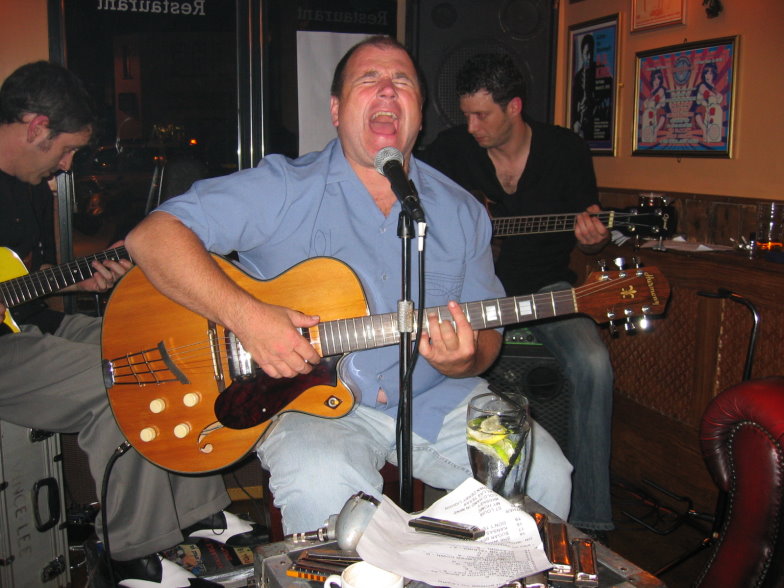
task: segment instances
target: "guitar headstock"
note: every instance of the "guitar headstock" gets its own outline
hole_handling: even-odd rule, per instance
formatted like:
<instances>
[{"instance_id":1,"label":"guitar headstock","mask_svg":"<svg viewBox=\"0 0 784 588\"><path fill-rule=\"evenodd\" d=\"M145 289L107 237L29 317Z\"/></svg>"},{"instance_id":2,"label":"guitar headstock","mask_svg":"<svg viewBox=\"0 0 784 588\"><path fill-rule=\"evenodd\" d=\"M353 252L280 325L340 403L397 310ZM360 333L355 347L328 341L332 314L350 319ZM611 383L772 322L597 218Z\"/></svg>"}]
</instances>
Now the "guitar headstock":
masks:
<instances>
[{"instance_id":1,"label":"guitar headstock","mask_svg":"<svg viewBox=\"0 0 784 588\"><path fill-rule=\"evenodd\" d=\"M590 274L583 285L575 288L575 294L578 312L588 315L599 323L604 323L623 320L630 326L633 319L646 318L663 314L670 294L670 285L663 275L655 266L614 271L598 271Z\"/></svg>"},{"instance_id":2,"label":"guitar headstock","mask_svg":"<svg viewBox=\"0 0 784 588\"><path fill-rule=\"evenodd\" d=\"M675 232L677 219L675 209L672 205L660 204L656 205L643 205L622 209L616 212L613 227L630 236L649 237L669 237Z\"/></svg>"}]
</instances>

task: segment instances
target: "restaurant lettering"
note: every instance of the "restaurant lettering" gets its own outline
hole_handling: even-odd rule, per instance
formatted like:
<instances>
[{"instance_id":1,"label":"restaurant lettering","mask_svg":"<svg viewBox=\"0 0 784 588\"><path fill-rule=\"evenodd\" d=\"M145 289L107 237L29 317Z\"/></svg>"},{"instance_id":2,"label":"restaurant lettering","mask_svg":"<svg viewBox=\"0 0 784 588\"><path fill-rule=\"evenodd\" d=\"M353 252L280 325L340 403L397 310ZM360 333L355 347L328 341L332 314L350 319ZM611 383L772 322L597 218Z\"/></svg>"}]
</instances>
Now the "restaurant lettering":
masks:
<instances>
[{"instance_id":1,"label":"restaurant lettering","mask_svg":"<svg viewBox=\"0 0 784 588\"><path fill-rule=\"evenodd\" d=\"M205 6L206 0L183 0L179 1L171 0L98 0L97 11L105 11L126 12L156 14L183 15L205 16Z\"/></svg>"},{"instance_id":2,"label":"restaurant lettering","mask_svg":"<svg viewBox=\"0 0 784 588\"><path fill-rule=\"evenodd\" d=\"M380 26L386 26L388 23L388 11L382 10L372 13L358 11L322 10L298 7L298 20L314 23L327 23L334 24L338 23L347 24L356 24Z\"/></svg>"}]
</instances>

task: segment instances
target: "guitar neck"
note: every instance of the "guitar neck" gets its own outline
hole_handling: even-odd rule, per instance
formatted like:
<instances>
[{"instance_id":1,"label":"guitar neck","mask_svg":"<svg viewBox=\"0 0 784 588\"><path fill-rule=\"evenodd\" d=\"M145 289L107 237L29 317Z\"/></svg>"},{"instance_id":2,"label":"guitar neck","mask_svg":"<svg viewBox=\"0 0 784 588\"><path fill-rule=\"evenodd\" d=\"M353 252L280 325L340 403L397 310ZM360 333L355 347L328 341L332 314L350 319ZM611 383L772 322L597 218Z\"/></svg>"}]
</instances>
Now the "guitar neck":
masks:
<instances>
[{"instance_id":1,"label":"guitar neck","mask_svg":"<svg viewBox=\"0 0 784 588\"><path fill-rule=\"evenodd\" d=\"M124 246L121 246L95 254L75 259L70 262L22 276L0 283L0 297L6 307L11 308L55 292L89 278L96 272L92 266L92 262L97 261L128 259L129 256Z\"/></svg>"},{"instance_id":2,"label":"guitar neck","mask_svg":"<svg viewBox=\"0 0 784 588\"><path fill-rule=\"evenodd\" d=\"M541 319L577 313L578 307L574 289L486 300L460 304L474 331L495 328ZM317 327L322 356L328 356L392 345L399 341L398 317L396 313L349 318L321 323ZM452 321L452 317L447 305L425 309L425 315L436 314L440 320ZM425 330L429 329L426 320L423 324ZM417 319L415 311L414 324Z\"/></svg>"},{"instance_id":3,"label":"guitar neck","mask_svg":"<svg viewBox=\"0 0 784 588\"><path fill-rule=\"evenodd\" d=\"M570 232L574 230L577 216L581 213L566 213L567 214L499 217L492 219L493 235L497 237L528 235L562 232ZM594 215L608 228L612 228L618 213L611 211L604 211Z\"/></svg>"}]
</instances>

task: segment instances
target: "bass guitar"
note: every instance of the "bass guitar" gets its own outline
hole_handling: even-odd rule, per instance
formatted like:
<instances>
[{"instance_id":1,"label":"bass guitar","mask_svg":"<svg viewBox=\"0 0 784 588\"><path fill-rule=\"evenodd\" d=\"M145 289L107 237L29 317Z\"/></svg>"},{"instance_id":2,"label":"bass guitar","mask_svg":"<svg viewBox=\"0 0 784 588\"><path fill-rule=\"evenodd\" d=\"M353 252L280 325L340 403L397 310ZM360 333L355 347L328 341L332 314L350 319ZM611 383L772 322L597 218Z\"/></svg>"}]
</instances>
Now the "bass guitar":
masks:
<instances>
[{"instance_id":1,"label":"bass guitar","mask_svg":"<svg viewBox=\"0 0 784 588\"><path fill-rule=\"evenodd\" d=\"M241 459L254 448L276 415L293 410L327 418L337 418L349 413L355 402L354 393L338 378L338 364L347 353L396 344L399 340L397 313L370 315L363 289L355 273L342 261L322 257L303 261L272 280L257 280L225 260L215 257L217 264L241 287L266 302L320 315L321 323L302 332L323 359L311 373L290 379L269 378L256 366L233 333L159 294L138 268L131 269L116 285L105 310L102 340L105 379L110 403L118 424L130 443L148 460L164 468L183 473L199 473L221 469ZM655 267L635 270L592 273L584 286L560 291L464 303L462 307L474 329L485 329L582 312L600 323L631 316L663 314L669 294L669 285ZM425 310L451 320L447 306Z\"/></svg>"},{"instance_id":2,"label":"bass guitar","mask_svg":"<svg viewBox=\"0 0 784 588\"><path fill-rule=\"evenodd\" d=\"M95 261L130 259L126 249L122 246L76 259L64 264L30 273L20 258L12 250L0 246L0 300L9 309L53 293L91 277L95 271L91 264ZM13 319L10 312L6 312L3 324L13 332L19 332L18 326Z\"/></svg>"}]
</instances>

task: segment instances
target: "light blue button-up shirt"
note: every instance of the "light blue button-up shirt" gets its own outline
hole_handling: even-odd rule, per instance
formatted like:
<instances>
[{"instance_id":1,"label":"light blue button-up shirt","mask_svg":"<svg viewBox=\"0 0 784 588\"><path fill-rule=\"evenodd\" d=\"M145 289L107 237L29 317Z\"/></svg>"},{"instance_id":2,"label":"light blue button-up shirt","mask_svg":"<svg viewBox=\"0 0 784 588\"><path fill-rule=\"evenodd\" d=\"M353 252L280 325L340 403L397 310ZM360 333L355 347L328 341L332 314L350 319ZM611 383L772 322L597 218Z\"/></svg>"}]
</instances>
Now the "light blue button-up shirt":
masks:
<instances>
[{"instance_id":1,"label":"light blue button-up shirt","mask_svg":"<svg viewBox=\"0 0 784 588\"><path fill-rule=\"evenodd\" d=\"M401 293L401 241L397 232L400 204L396 202L389 216L384 216L347 162L336 139L324 149L293 160L277 155L266 156L258 167L226 176L197 182L187 193L163 203L159 209L174 215L198 235L208 250L223 255L236 250L243 268L260 279L273 279L301 261L321 255L340 259L355 271L363 287L371 314L396 312ZM409 173L418 191L428 224L425 245L426 308L443 305L452 300L467 302L504 296L503 288L495 276L490 246L491 224L486 213L477 200L438 171L412 158ZM347 354L339 371L345 384L361 397L360 402L396 417L399 394L399 348L394 345ZM478 383L477 378L454 379L443 376L421 358L417 361L412 382L414 432L432 441L437 437L444 416L468 395ZM418 258L412 253L412 299L418 291ZM379 387L386 393L388 403L377 402Z\"/></svg>"}]
</instances>

